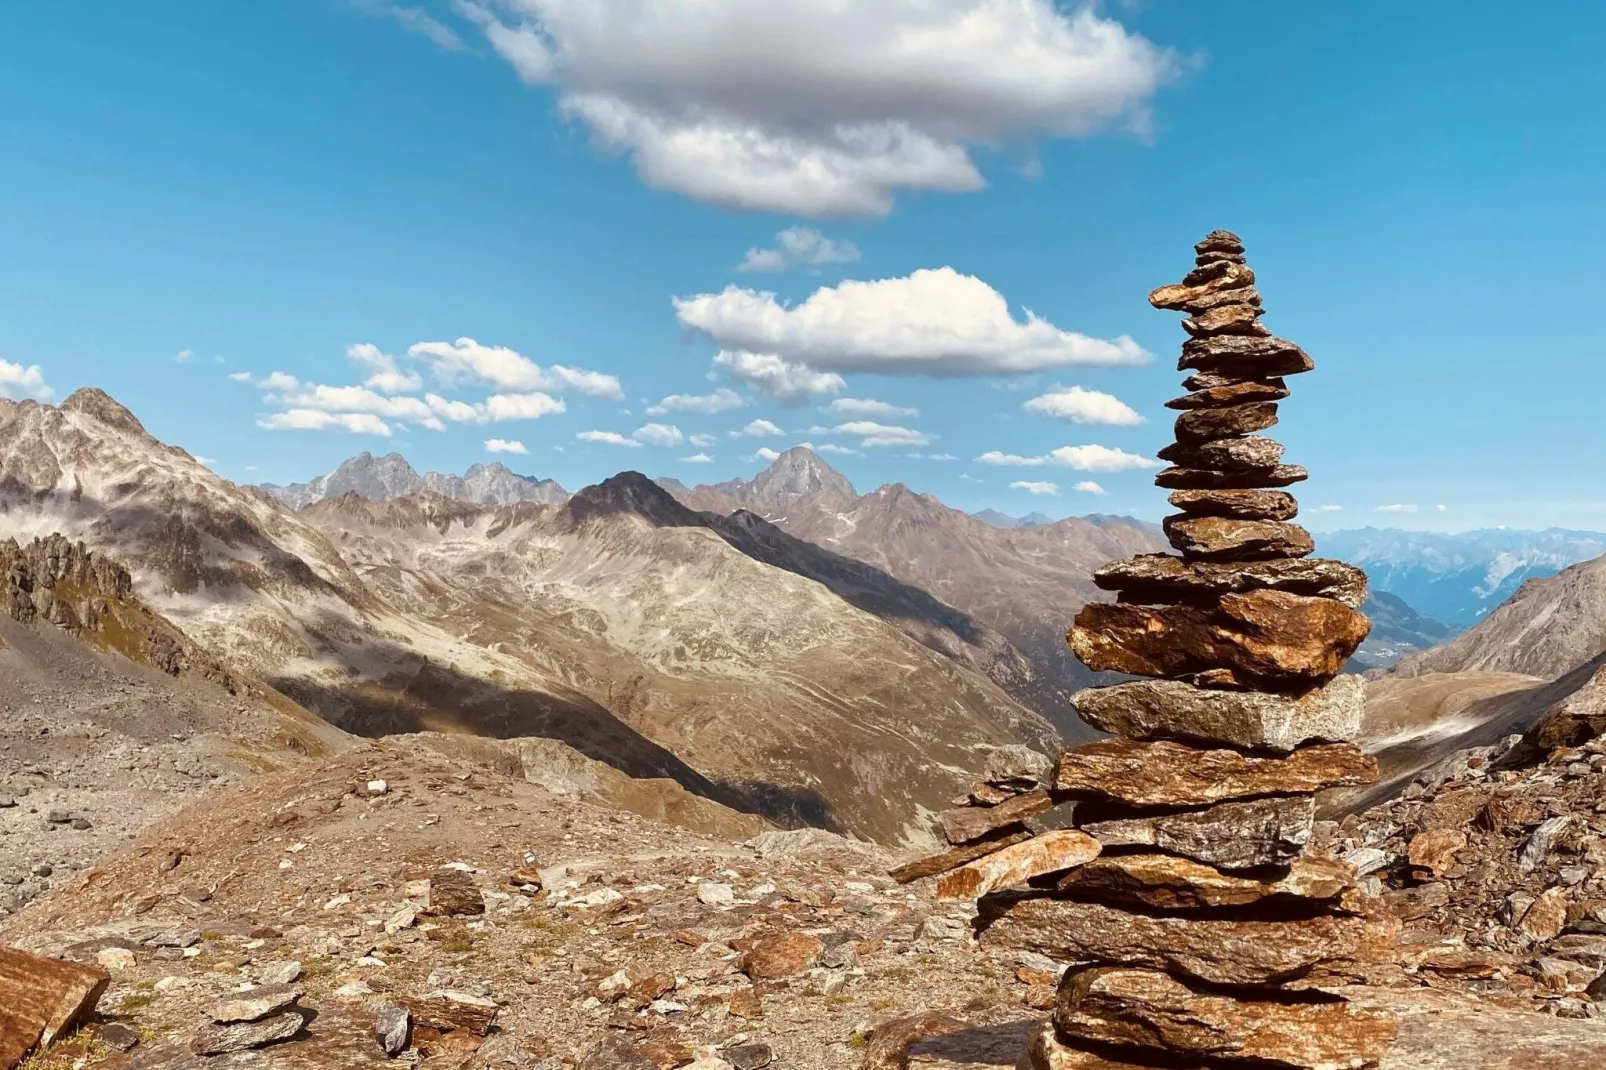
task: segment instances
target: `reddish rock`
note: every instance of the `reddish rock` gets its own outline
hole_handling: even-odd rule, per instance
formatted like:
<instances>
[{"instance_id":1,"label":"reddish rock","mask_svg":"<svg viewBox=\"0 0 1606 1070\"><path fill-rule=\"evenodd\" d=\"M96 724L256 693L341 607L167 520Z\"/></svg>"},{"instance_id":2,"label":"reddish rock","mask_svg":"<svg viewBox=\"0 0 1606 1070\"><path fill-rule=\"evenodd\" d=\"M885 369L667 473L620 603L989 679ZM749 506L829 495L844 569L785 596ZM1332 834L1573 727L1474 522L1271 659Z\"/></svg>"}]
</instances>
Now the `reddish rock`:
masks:
<instances>
[{"instance_id":1,"label":"reddish rock","mask_svg":"<svg viewBox=\"0 0 1606 1070\"><path fill-rule=\"evenodd\" d=\"M1280 465L1273 468L1237 471L1175 467L1164 468L1156 475L1155 482L1157 486L1168 489L1187 490L1233 490L1283 487L1309 479L1306 468L1294 465Z\"/></svg>"},{"instance_id":2,"label":"reddish rock","mask_svg":"<svg viewBox=\"0 0 1606 1070\"><path fill-rule=\"evenodd\" d=\"M1210 440L1248 434L1274 426L1278 422L1276 402L1252 402L1220 408L1204 408L1184 411L1175 421L1175 435L1179 443L1200 443Z\"/></svg>"},{"instance_id":3,"label":"reddish rock","mask_svg":"<svg viewBox=\"0 0 1606 1070\"><path fill-rule=\"evenodd\" d=\"M995 807L962 807L941 812L940 819L946 837L951 844L967 844L1048 809L1054 804L1046 791L1040 790L1019 795Z\"/></svg>"},{"instance_id":4,"label":"reddish rock","mask_svg":"<svg viewBox=\"0 0 1606 1070\"><path fill-rule=\"evenodd\" d=\"M864 1058L859 1065L859 1070L907 1070L910 1046L923 1040L957 1032L965 1028L964 1023L950 1016L933 1014L918 1014L881 1023L874 1028Z\"/></svg>"},{"instance_id":5,"label":"reddish rock","mask_svg":"<svg viewBox=\"0 0 1606 1070\"><path fill-rule=\"evenodd\" d=\"M897 882L906 884L927 877L944 873L1006 847L1030 839L1032 834L1024 825L1013 824L994 831L975 841L916 859L893 868L888 873Z\"/></svg>"},{"instance_id":6,"label":"reddish rock","mask_svg":"<svg viewBox=\"0 0 1606 1070\"><path fill-rule=\"evenodd\" d=\"M1168 500L1171 505L1190 515L1215 516L1263 520L1284 521L1293 519L1299 512L1296 499L1286 492L1265 490L1178 490L1169 495Z\"/></svg>"},{"instance_id":7,"label":"reddish rock","mask_svg":"<svg viewBox=\"0 0 1606 1070\"><path fill-rule=\"evenodd\" d=\"M50 959L0 946L0 1068L10 1069L37 1047L43 1049L92 1012L109 983L109 973L98 968Z\"/></svg>"},{"instance_id":8,"label":"reddish rock","mask_svg":"<svg viewBox=\"0 0 1606 1070\"><path fill-rule=\"evenodd\" d=\"M1102 589L1122 592L1123 601L1139 603L1165 603L1214 598L1230 593L1264 589L1284 591L1293 594L1335 599L1355 609L1365 601L1366 577L1361 570L1336 560L1313 558L1294 558L1232 563L1189 561L1168 554L1146 554L1107 565L1095 572L1094 583Z\"/></svg>"},{"instance_id":9,"label":"reddish rock","mask_svg":"<svg viewBox=\"0 0 1606 1070\"><path fill-rule=\"evenodd\" d=\"M1424 831L1413 837L1407 848L1407 860L1411 866L1425 871L1430 876L1441 876L1454 864L1456 853L1467 846L1467 837L1464 830L1443 828Z\"/></svg>"},{"instance_id":10,"label":"reddish rock","mask_svg":"<svg viewBox=\"0 0 1606 1070\"><path fill-rule=\"evenodd\" d=\"M1366 785L1377 780L1377 761L1351 743L1318 744L1298 749L1286 757L1258 757L1229 749L1204 749L1168 741L1148 742L1117 738L1102 740L1067 749L1061 755L1054 779L1055 790L1081 797L1101 798L1142 807L1184 807L1208 805L1227 800L1273 794L1313 793L1333 787Z\"/></svg>"},{"instance_id":11,"label":"reddish rock","mask_svg":"<svg viewBox=\"0 0 1606 1070\"><path fill-rule=\"evenodd\" d=\"M1204 338L1194 338L1184 343L1177 369L1260 378L1268 378L1306 372L1314 369L1314 362L1300 347L1282 338L1223 334Z\"/></svg>"},{"instance_id":12,"label":"reddish rock","mask_svg":"<svg viewBox=\"0 0 1606 1070\"><path fill-rule=\"evenodd\" d=\"M1282 875L1263 877L1232 874L1193 860L1166 854L1113 854L1100 857L1066 874L1056 886L1059 890L1108 903L1123 903L1165 911L1209 909L1317 901L1336 911L1344 909L1341 899L1354 887L1354 872L1347 864L1328 858L1307 856L1296 859Z\"/></svg>"},{"instance_id":13,"label":"reddish rock","mask_svg":"<svg viewBox=\"0 0 1606 1070\"><path fill-rule=\"evenodd\" d=\"M1100 843L1084 833L1072 830L1053 830L1041 834L1027 841L1004 848L946 874L939 880L936 891L938 900L974 899L999 889L1020 885L1033 878L1070 869L1096 858L1101 850Z\"/></svg>"},{"instance_id":14,"label":"reddish rock","mask_svg":"<svg viewBox=\"0 0 1606 1070\"><path fill-rule=\"evenodd\" d=\"M1159 287L1150 293L1148 299L1153 307L1181 311L1198 314L1222 304L1243 303L1259 304L1259 295L1253 291L1254 272L1245 265L1229 264L1210 278L1199 282ZM1234 294L1233 298L1225 300L1220 296L1230 292Z\"/></svg>"},{"instance_id":15,"label":"reddish rock","mask_svg":"<svg viewBox=\"0 0 1606 1070\"><path fill-rule=\"evenodd\" d=\"M1305 557L1315 551L1314 541L1309 532L1297 525L1279 522L1216 517L1194 517L1183 513L1164 518L1163 528L1170 542L1189 560L1217 562L1234 562Z\"/></svg>"},{"instance_id":16,"label":"reddish rock","mask_svg":"<svg viewBox=\"0 0 1606 1070\"><path fill-rule=\"evenodd\" d=\"M784 979L802 973L817 964L824 950L824 944L817 938L804 932L792 932L783 934L760 937L740 959L737 967L755 981Z\"/></svg>"},{"instance_id":17,"label":"reddish rock","mask_svg":"<svg viewBox=\"0 0 1606 1070\"><path fill-rule=\"evenodd\" d=\"M1172 409L1185 410L1228 407L1251 402L1274 402L1290 397L1290 392L1281 378L1271 378L1224 382L1218 385L1203 387L1181 397L1166 401L1165 406Z\"/></svg>"}]
</instances>

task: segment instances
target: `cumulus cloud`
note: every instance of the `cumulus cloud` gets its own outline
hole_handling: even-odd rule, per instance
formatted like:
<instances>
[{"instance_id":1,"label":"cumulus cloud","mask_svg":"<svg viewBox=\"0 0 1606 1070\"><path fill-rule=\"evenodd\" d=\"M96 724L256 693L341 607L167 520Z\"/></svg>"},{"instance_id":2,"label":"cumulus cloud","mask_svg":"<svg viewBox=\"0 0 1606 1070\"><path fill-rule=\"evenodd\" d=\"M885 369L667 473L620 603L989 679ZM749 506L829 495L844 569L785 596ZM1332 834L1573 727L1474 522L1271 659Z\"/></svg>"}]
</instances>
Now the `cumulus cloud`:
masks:
<instances>
[{"instance_id":1,"label":"cumulus cloud","mask_svg":"<svg viewBox=\"0 0 1606 1070\"><path fill-rule=\"evenodd\" d=\"M760 447L747 459L752 460L762 460L768 462L772 462L781 456L780 452L768 447Z\"/></svg>"},{"instance_id":2,"label":"cumulus cloud","mask_svg":"<svg viewBox=\"0 0 1606 1070\"><path fill-rule=\"evenodd\" d=\"M424 8L393 3L386 0L352 0L353 5L360 11L373 17L389 19L410 31L428 39L444 51L458 52L466 50L466 45L456 31L434 17Z\"/></svg>"},{"instance_id":3,"label":"cumulus cloud","mask_svg":"<svg viewBox=\"0 0 1606 1070\"><path fill-rule=\"evenodd\" d=\"M445 425L425 401L415 397L385 396L363 386L332 386L317 384L306 384L300 388L286 392L279 401L293 409L306 409L346 413L364 413L418 424L432 430L445 431Z\"/></svg>"},{"instance_id":4,"label":"cumulus cloud","mask_svg":"<svg viewBox=\"0 0 1606 1070\"><path fill-rule=\"evenodd\" d=\"M1039 481L1015 481L1010 484L1011 488L1024 490L1035 496L1057 496L1060 492L1059 486L1053 482Z\"/></svg>"},{"instance_id":5,"label":"cumulus cloud","mask_svg":"<svg viewBox=\"0 0 1606 1070\"><path fill-rule=\"evenodd\" d=\"M422 378L415 372L404 372L400 370L395 357L382 351L375 345L368 343L359 343L347 347L348 358L369 370L370 374L363 385L386 394L400 394L413 393L423 388Z\"/></svg>"},{"instance_id":6,"label":"cumulus cloud","mask_svg":"<svg viewBox=\"0 0 1606 1070\"><path fill-rule=\"evenodd\" d=\"M376 415L369 413L337 413L314 409L294 408L286 411L271 414L258 421L258 426L268 430L316 430L337 429L356 434L368 434L391 438L392 428Z\"/></svg>"},{"instance_id":7,"label":"cumulus cloud","mask_svg":"<svg viewBox=\"0 0 1606 1070\"><path fill-rule=\"evenodd\" d=\"M760 418L752 421L740 430L728 432L733 437L774 437L786 434L781 427L768 420Z\"/></svg>"},{"instance_id":8,"label":"cumulus cloud","mask_svg":"<svg viewBox=\"0 0 1606 1070\"><path fill-rule=\"evenodd\" d=\"M543 368L527 357L508 347L484 346L473 339L464 337L452 342L422 342L412 345L407 352L410 357L429 363L432 373L440 382L451 384L467 381L480 381L506 390L556 392L570 390L590 396L611 400L620 400L624 397L618 376L558 365Z\"/></svg>"},{"instance_id":9,"label":"cumulus cloud","mask_svg":"<svg viewBox=\"0 0 1606 1070\"><path fill-rule=\"evenodd\" d=\"M1134 426L1145 422L1143 417L1133 409L1112 395L1074 386L1035 397L1024 404L1025 411L1067 420L1077 423Z\"/></svg>"},{"instance_id":10,"label":"cumulus cloud","mask_svg":"<svg viewBox=\"0 0 1606 1070\"><path fill-rule=\"evenodd\" d=\"M851 281L819 289L799 305L785 305L772 293L731 286L721 292L674 299L677 316L683 327L705 333L726 351L771 354L769 360L799 364L825 372L863 372L949 376L1025 373L1072 365L1131 365L1144 363L1150 355L1127 335L1107 341L1061 328L1027 310L1022 320L1014 317L1003 295L982 280L947 268L917 270L909 276L872 281Z\"/></svg>"},{"instance_id":11,"label":"cumulus cloud","mask_svg":"<svg viewBox=\"0 0 1606 1070\"><path fill-rule=\"evenodd\" d=\"M538 419L548 415L561 414L567 410L566 402L542 392L536 391L527 393L495 394L489 397L484 404L484 411L489 420L496 421Z\"/></svg>"},{"instance_id":12,"label":"cumulus cloud","mask_svg":"<svg viewBox=\"0 0 1606 1070\"><path fill-rule=\"evenodd\" d=\"M1435 506L1435 512L1443 513L1448 511L1448 506L1444 504L1439 504Z\"/></svg>"},{"instance_id":13,"label":"cumulus cloud","mask_svg":"<svg viewBox=\"0 0 1606 1070\"><path fill-rule=\"evenodd\" d=\"M230 379L239 382L246 383L264 391L291 391L299 388L301 382L294 376L277 370L259 379L244 371L231 374Z\"/></svg>"},{"instance_id":14,"label":"cumulus cloud","mask_svg":"<svg viewBox=\"0 0 1606 1070\"><path fill-rule=\"evenodd\" d=\"M645 409L648 415L663 415L673 411L683 411L709 415L744 406L746 402L737 392L727 387L722 387L708 395L696 395L678 394L666 396L658 403Z\"/></svg>"},{"instance_id":15,"label":"cumulus cloud","mask_svg":"<svg viewBox=\"0 0 1606 1070\"><path fill-rule=\"evenodd\" d=\"M1103 495L1108 492L1098 483L1094 481L1082 481L1073 485L1072 489L1075 491L1085 493L1096 495Z\"/></svg>"},{"instance_id":16,"label":"cumulus cloud","mask_svg":"<svg viewBox=\"0 0 1606 1070\"><path fill-rule=\"evenodd\" d=\"M602 148L627 155L646 184L721 205L809 216L886 214L900 190L975 191L986 184L970 154L974 146L1029 145L1046 138L1082 137L1113 126L1145 130L1149 100L1181 67L1177 58L1089 6L1069 12L1050 0L815 0L658 0L458 0L458 10L479 25L489 43L528 85L555 86L563 113L587 125Z\"/></svg>"},{"instance_id":17,"label":"cumulus cloud","mask_svg":"<svg viewBox=\"0 0 1606 1070\"><path fill-rule=\"evenodd\" d=\"M887 425L874 421L851 421L837 426L833 430L839 434L863 436L860 443L861 448L888 446L928 446L934 437L918 430L895 425Z\"/></svg>"},{"instance_id":18,"label":"cumulus cloud","mask_svg":"<svg viewBox=\"0 0 1606 1070\"><path fill-rule=\"evenodd\" d=\"M1388 513L1415 513L1419 511L1419 506L1415 504L1396 504L1378 505L1374 511Z\"/></svg>"},{"instance_id":19,"label":"cumulus cloud","mask_svg":"<svg viewBox=\"0 0 1606 1070\"><path fill-rule=\"evenodd\" d=\"M649 423L635 430L631 436L644 444L662 447L670 447L682 445L684 441L684 436L678 427L657 423Z\"/></svg>"},{"instance_id":20,"label":"cumulus cloud","mask_svg":"<svg viewBox=\"0 0 1606 1070\"><path fill-rule=\"evenodd\" d=\"M700 453L679 458L684 463L692 463L696 464L711 463L713 459L708 453Z\"/></svg>"},{"instance_id":21,"label":"cumulus cloud","mask_svg":"<svg viewBox=\"0 0 1606 1070\"><path fill-rule=\"evenodd\" d=\"M641 442L616 432L596 430L590 430L578 433L576 437L582 441L626 447L638 448L642 446Z\"/></svg>"},{"instance_id":22,"label":"cumulus cloud","mask_svg":"<svg viewBox=\"0 0 1606 1070\"><path fill-rule=\"evenodd\" d=\"M183 364L193 362L194 358L194 353L192 349L186 348L179 351L174 358L175 362Z\"/></svg>"},{"instance_id":23,"label":"cumulus cloud","mask_svg":"<svg viewBox=\"0 0 1606 1070\"><path fill-rule=\"evenodd\" d=\"M831 443L822 443L817 446L810 444L804 444L821 453L840 455L859 455L859 451L855 449Z\"/></svg>"},{"instance_id":24,"label":"cumulus cloud","mask_svg":"<svg viewBox=\"0 0 1606 1070\"><path fill-rule=\"evenodd\" d=\"M714 366L725 369L730 378L752 388L765 397L791 405L800 404L814 396L837 393L846 388L845 380L837 373L817 371L801 363L789 362L775 355L743 351L722 351L714 357Z\"/></svg>"},{"instance_id":25,"label":"cumulus cloud","mask_svg":"<svg viewBox=\"0 0 1606 1070\"><path fill-rule=\"evenodd\" d=\"M528 450L522 441L493 438L485 441L485 448L488 452L521 455L528 455Z\"/></svg>"},{"instance_id":26,"label":"cumulus cloud","mask_svg":"<svg viewBox=\"0 0 1606 1070\"><path fill-rule=\"evenodd\" d=\"M799 226L794 226L777 233L775 247L766 249L750 248L737 270L748 272L778 272L797 267L816 269L825 264L856 262L861 259L860 250L852 241L829 239L817 229Z\"/></svg>"},{"instance_id":27,"label":"cumulus cloud","mask_svg":"<svg viewBox=\"0 0 1606 1070\"><path fill-rule=\"evenodd\" d=\"M718 441L716 437L708 434L694 434L688 437L688 441L691 445L702 448L706 448L714 446Z\"/></svg>"},{"instance_id":28,"label":"cumulus cloud","mask_svg":"<svg viewBox=\"0 0 1606 1070\"><path fill-rule=\"evenodd\" d=\"M45 382L40 367L36 365L25 366L0 359L0 398L11 398L15 396L33 397L39 400L49 400L53 395L53 391Z\"/></svg>"},{"instance_id":29,"label":"cumulus cloud","mask_svg":"<svg viewBox=\"0 0 1606 1070\"><path fill-rule=\"evenodd\" d=\"M976 457L976 462L993 466L1036 467L1055 465L1083 471L1115 472L1158 467L1158 461L1114 448L1090 444L1078 446L1061 447L1043 455L1027 456L996 451L988 451Z\"/></svg>"},{"instance_id":30,"label":"cumulus cloud","mask_svg":"<svg viewBox=\"0 0 1606 1070\"><path fill-rule=\"evenodd\" d=\"M918 416L920 411L916 408L898 406L887 402L874 399L842 398L834 400L826 410L838 416L876 419L889 419Z\"/></svg>"}]
</instances>

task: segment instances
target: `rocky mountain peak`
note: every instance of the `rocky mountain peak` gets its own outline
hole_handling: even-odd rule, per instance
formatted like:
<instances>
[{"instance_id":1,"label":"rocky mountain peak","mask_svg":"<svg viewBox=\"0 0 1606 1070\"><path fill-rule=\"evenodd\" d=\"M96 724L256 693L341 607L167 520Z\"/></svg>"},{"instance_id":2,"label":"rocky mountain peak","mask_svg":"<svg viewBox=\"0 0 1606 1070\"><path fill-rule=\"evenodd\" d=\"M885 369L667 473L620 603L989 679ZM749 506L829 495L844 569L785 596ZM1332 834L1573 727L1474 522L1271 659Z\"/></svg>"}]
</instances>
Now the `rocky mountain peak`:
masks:
<instances>
[{"instance_id":1,"label":"rocky mountain peak","mask_svg":"<svg viewBox=\"0 0 1606 1070\"><path fill-rule=\"evenodd\" d=\"M786 451L755 477L750 486L751 504L767 509L782 508L805 497L817 508L832 510L847 509L859 496L850 481L807 447L798 446Z\"/></svg>"},{"instance_id":2,"label":"rocky mountain peak","mask_svg":"<svg viewBox=\"0 0 1606 1070\"><path fill-rule=\"evenodd\" d=\"M584 488L575 494L564 507L563 514L569 527L577 528L592 520L623 514L633 514L646 520L654 526L695 526L701 523L697 514L680 503L666 490L647 476L635 471L625 471L598 484Z\"/></svg>"},{"instance_id":3,"label":"rocky mountain peak","mask_svg":"<svg viewBox=\"0 0 1606 1070\"><path fill-rule=\"evenodd\" d=\"M60 406L63 411L83 413L108 426L148 437L148 433L133 413L99 388L87 387L74 392Z\"/></svg>"}]
</instances>

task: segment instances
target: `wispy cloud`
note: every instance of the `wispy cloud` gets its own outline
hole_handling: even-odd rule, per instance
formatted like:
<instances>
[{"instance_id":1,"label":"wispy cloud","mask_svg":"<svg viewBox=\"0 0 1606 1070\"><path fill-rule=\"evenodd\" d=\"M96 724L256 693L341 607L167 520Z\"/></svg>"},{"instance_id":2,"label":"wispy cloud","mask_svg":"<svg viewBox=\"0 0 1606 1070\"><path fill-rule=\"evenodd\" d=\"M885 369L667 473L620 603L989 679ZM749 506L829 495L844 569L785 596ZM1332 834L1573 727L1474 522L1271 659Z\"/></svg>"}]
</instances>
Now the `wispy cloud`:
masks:
<instances>
[{"instance_id":1,"label":"wispy cloud","mask_svg":"<svg viewBox=\"0 0 1606 1070\"><path fill-rule=\"evenodd\" d=\"M1118 449L1094 444L1076 446L1060 447L1046 454L1027 456L996 451L988 451L974 458L976 462L993 466L1010 467L1037 467L1056 465L1083 471L1114 472L1160 467L1157 461Z\"/></svg>"},{"instance_id":2,"label":"wispy cloud","mask_svg":"<svg viewBox=\"0 0 1606 1070\"><path fill-rule=\"evenodd\" d=\"M1075 491L1085 493L1096 495L1103 495L1107 493L1104 487L1095 481L1082 481L1073 485L1072 489Z\"/></svg>"},{"instance_id":3,"label":"wispy cloud","mask_svg":"<svg viewBox=\"0 0 1606 1070\"><path fill-rule=\"evenodd\" d=\"M1010 484L1011 488L1023 490L1035 496L1057 496L1060 492L1059 486L1053 482L1039 481L1015 481Z\"/></svg>"},{"instance_id":4,"label":"wispy cloud","mask_svg":"<svg viewBox=\"0 0 1606 1070\"><path fill-rule=\"evenodd\" d=\"M393 3L382 0L351 0L357 10L372 17L390 19L410 31L425 37L444 51L457 52L466 50L465 43L453 28L439 21L424 8Z\"/></svg>"},{"instance_id":5,"label":"wispy cloud","mask_svg":"<svg viewBox=\"0 0 1606 1070\"><path fill-rule=\"evenodd\" d=\"M876 399L848 398L840 398L833 401L826 407L826 411L839 416L872 419L894 419L920 415L918 408L900 406Z\"/></svg>"},{"instance_id":6,"label":"wispy cloud","mask_svg":"<svg viewBox=\"0 0 1606 1070\"><path fill-rule=\"evenodd\" d=\"M747 272L779 272L798 267L818 270L822 265L855 262L861 259L860 250L852 241L829 239L818 230L810 227L795 226L777 233L774 248L750 248L737 270Z\"/></svg>"},{"instance_id":7,"label":"wispy cloud","mask_svg":"<svg viewBox=\"0 0 1606 1070\"><path fill-rule=\"evenodd\" d=\"M930 444L934 436L919 430L895 425L887 425L874 421L863 420L844 423L835 427L834 432L839 434L861 436L860 448L870 448L888 446L924 446Z\"/></svg>"},{"instance_id":8,"label":"wispy cloud","mask_svg":"<svg viewBox=\"0 0 1606 1070\"><path fill-rule=\"evenodd\" d=\"M637 440L616 432L599 430L590 430L581 432L576 435L577 439L588 442L633 448L640 448L643 444Z\"/></svg>"},{"instance_id":9,"label":"wispy cloud","mask_svg":"<svg viewBox=\"0 0 1606 1070\"><path fill-rule=\"evenodd\" d=\"M746 402L737 392L729 388L720 388L711 394L701 395L676 394L667 396L657 403L645 409L648 415L663 415L673 411L683 411L709 415L744 406Z\"/></svg>"},{"instance_id":10,"label":"wispy cloud","mask_svg":"<svg viewBox=\"0 0 1606 1070\"><path fill-rule=\"evenodd\" d=\"M1419 506L1415 504L1388 504L1375 507L1375 512L1390 513L1415 513L1419 511Z\"/></svg>"}]
</instances>

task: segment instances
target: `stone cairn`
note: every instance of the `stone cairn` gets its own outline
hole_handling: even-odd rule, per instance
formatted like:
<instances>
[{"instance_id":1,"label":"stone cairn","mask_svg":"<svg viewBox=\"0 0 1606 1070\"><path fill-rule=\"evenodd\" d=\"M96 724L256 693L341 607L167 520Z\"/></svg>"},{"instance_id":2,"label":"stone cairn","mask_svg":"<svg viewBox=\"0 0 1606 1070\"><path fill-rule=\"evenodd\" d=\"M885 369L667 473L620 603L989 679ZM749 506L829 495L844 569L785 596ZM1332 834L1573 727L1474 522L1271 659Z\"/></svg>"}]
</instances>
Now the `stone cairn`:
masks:
<instances>
[{"instance_id":1,"label":"stone cairn","mask_svg":"<svg viewBox=\"0 0 1606 1070\"><path fill-rule=\"evenodd\" d=\"M1034 1037L1030 1059L1039 1070L1089 1070L1130 1066L1338 1068L1374 1067L1397 1037L1398 1022L1343 998L1345 986L1399 983L1396 922L1358 886L1352 867L1311 848L1317 791L1375 781L1377 765L1352 742L1360 730L1365 694L1360 679L1337 673L1367 634L1364 573L1342 562L1314 559L1309 532L1291 523L1298 504L1283 488L1306 478L1304 469L1282 463L1283 446L1257 433L1277 423L1278 402L1290 395L1283 377L1313 369L1307 353L1261 325L1262 303L1237 236L1216 230L1197 245L1197 267L1179 284L1154 290L1151 305L1190 314L1179 369L1188 371L1173 443L1159 454L1172 464L1155 478L1178 510L1163 526L1177 554L1145 554L1101 568L1094 580L1119 600L1085 606L1067 638L1089 668L1147 678L1077 694L1080 717L1114 737L1066 749L1054 764L1013 747L1000 752L962 806L941 815L950 849L894 871L901 880L937 875L939 898L978 898L981 942L1036 962L1070 963L1059 979L1052 1019Z\"/></svg>"}]
</instances>

